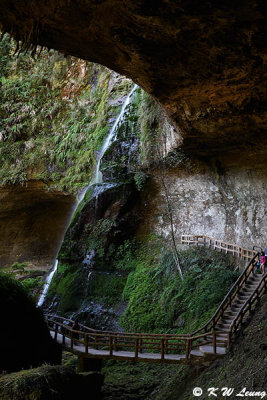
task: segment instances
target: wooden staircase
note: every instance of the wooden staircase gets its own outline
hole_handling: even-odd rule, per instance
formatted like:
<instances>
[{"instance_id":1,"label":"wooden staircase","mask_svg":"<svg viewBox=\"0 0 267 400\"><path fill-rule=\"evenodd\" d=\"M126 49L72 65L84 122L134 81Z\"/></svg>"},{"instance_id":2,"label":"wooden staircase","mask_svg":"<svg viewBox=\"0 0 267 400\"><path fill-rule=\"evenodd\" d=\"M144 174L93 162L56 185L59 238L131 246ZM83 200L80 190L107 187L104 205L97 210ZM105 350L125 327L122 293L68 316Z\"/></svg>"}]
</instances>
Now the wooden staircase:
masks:
<instances>
[{"instance_id":1,"label":"wooden staircase","mask_svg":"<svg viewBox=\"0 0 267 400\"><path fill-rule=\"evenodd\" d=\"M225 354L230 344L242 328L243 323L247 320L255 307L257 302L266 289L267 285L267 274L255 275L254 270L255 261L259 258L259 253L256 253L230 290L210 320L202 327L191 334L178 335L172 334L157 334L135 333L115 332L94 330L80 324L80 331L72 330L73 321L54 315L47 315L46 320L52 336L59 343L72 352L78 354L80 358L92 358L126 360L150 362L171 363L191 363L207 365L216 358Z\"/></svg>"}]
</instances>

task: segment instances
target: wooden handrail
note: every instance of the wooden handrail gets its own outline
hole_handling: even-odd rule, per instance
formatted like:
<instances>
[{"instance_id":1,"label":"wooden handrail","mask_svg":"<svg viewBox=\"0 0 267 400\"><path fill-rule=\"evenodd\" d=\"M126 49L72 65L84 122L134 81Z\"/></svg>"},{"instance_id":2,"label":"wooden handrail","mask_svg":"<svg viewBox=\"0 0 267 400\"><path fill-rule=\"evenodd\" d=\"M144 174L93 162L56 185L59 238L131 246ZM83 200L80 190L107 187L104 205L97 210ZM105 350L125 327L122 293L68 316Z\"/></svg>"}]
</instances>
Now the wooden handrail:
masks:
<instances>
[{"instance_id":1,"label":"wooden handrail","mask_svg":"<svg viewBox=\"0 0 267 400\"><path fill-rule=\"evenodd\" d=\"M69 326L51 319L47 318L49 328L57 334L59 333L59 326L65 328L61 333L64 338L64 344L66 337L70 339L70 346L73 351L75 342L82 343L85 347L86 354L88 351L89 345L97 349L101 346L109 349L109 354L112 355L118 348L122 348L125 350L129 350L129 348L133 348L135 353L135 358L138 359L138 354L141 353L144 347L149 351L153 351L160 352L162 360L168 354L168 350L179 350L179 354L183 348L187 360L190 355L190 349L199 346L202 342L197 342L201 339L205 339L203 343L209 343L214 345L214 330L195 336L172 335L158 334L131 334L120 332L115 335L105 332L92 332L92 333L74 330ZM207 340L207 336L212 336L212 340ZM222 331L216 331L216 334L224 332ZM52 322L53 326L50 325Z\"/></svg>"},{"instance_id":2,"label":"wooden handrail","mask_svg":"<svg viewBox=\"0 0 267 400\"><path fill-rule=\"evenodd\" d=\"M108 349L109 356L113 358L113 353L121 349L125 351L133 350L136 361L144 350L147 352L155 352L160 354L160 359L163 360L167 357L169 351L179 351L179 355L182 350L185 354L184 356L187 361L190 358L191 350L198 347L203 344L212 344L213 352L216 353L217 345L221 341L216 336L220 334L225 334L225 330L217 330L216 325L222 316L224 312L232 303L239 291L245 285L252 274L255 261L260 254L256 252L242 273L233 285L209 321L203 326L195 331L191 334L162 334L140 333L118 332L94 330L84 325L79 324L82 330L74 330L71 326L64 323L66 321L73 326L74 321L66 318L55 315L47 314L46 318L49 329L55 332L54 338L57 340L58 335L62 335L62 344L66 346L66 338L70 339L70 346L72 351L76 351L74 346L78 342L84 346L87 355L90 348L101 349ZM253 292L239 311L232 322L229 329L227 344L229 345L231 337L242 323L244 315L249 311L250 312L252 306L258 299L267 286L267 273L262 278ZM196 236L202 238L204 236Z\"/></svg>"},{"instance_id":3,"label":"wooden handrail","mask_svg":"<svg viewBox=\"0 0 267 400\"><path fill-rule=\"evenodd\" d=\"M227 253L237 256L247 261L248 261L254 257L257 253L257 251L244 248L238 245L209 237L204 235L181 235L181 244L189 244L202 245L206 245L206 242L209 242L209 246L215 248L213 249L223 250ZM200 239L204 241L202 243Z\"/></svg>"},{"instance_id":4,"label":"wooden handrail","mask_svg":"<svg viewBox=\"0 0 267 400\"><path fill-rule=\"evenodd\" d=\"M250 309L254 302L258 300L259 297L263 292L267 286L267 272L262 278L253 292L250 296L246 301L235 317L231 324L229 329L229 333L231 334L233 330L233 326L236 326L236 322L239 319L240 315L244 314L249 310L244 310L248 307ZM239 327L242 323L242 321L241 320L238 324ZM262 284L263 282L264 284L260 290L259 289ZM256 293L256 297L255 295ZM254 300L253 298L254 296Z\"/></svg>"},{"instance_id":5,"label":"wooden handrail","mask_svg":"<svg viewBox=\"0 0 267 400\"><path fill-rule=\"evenodd\" d=\"M219 318L219 314L222 310L224 311L228 306L235 296L240 288L241 288L243 283L245 283L248 279L248 278L253 271L253 266L256 258L260 256L258 252L249 263L242 273L238 278L226 295L216 310L214 314L206 324L202 327L193 332L192 335L194 335L199 332L206 328L210 325L215 325Z\"/></svg>"}]
</instances>

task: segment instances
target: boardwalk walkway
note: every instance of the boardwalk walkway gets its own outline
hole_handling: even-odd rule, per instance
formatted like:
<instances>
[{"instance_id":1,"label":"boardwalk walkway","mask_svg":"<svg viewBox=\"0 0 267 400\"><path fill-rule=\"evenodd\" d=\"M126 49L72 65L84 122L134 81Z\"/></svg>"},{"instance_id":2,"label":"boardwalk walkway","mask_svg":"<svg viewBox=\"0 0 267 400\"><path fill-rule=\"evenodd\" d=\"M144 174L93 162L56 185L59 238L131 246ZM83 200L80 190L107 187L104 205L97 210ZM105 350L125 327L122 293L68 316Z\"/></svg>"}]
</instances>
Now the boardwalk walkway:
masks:
<instances>
[{"instance_id":1,"label":"boardwalk walkway","mask_svg":"<svg viewBox=\"0 0 267 400\"><path fill-rule=\"evenodd\" d=\"M201 328L191 334L180 335L166 334L126 333L94 330L80 324L79 332L72 329L73 321L54 315L47 315L46 318L52 337L65 348L82 357L106 359L129 360L141 362L168 363L210 363L214 358L224 355L231 342L239 332L243 324L255 307L256 303L267 287L267 274L254 275L254 265L260 254L256 253L230 290L210 320Z\"/></svg>"}]
</instances>

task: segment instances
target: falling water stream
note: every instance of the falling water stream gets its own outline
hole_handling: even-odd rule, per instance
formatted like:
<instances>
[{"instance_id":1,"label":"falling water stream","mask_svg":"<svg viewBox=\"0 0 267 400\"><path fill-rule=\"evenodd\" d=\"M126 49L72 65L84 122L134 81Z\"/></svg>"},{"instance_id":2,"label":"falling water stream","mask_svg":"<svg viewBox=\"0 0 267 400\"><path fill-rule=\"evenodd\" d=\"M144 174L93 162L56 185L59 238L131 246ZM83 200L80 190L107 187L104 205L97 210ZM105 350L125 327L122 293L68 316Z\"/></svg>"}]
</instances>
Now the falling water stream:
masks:
<instances>
[{"instance_id":1,"label":"falling water stream","mask_svg":"<svg viewBox=\"0 0 267 400\"><path fill-rule=\"evenodd\" d=\"M83 188L79 195L78 200L73 209L70 220L71 220L80 203L82 202L88 189L96 184L92 197L98 197L99 194L115 185L114 183L103 183L102 173L100 168L102 159L105 153L110 146L116 138L117 129L119 125L123 120L124 114L126 109L130 102L132 96L138 87L139 86L135 84L127 96L121 108L121 110L112 127L100 150L99 156L96 167L94 175L91 181L87 186ZM58 259L56 259L52 269L45 281L42 293L38 301L37 305L38 307L42 306L44 302L50 285L53 277L57 269ZM88 277L88 285L92 273L89 272Z\"/></svg>"},{"instance_id":2,"label":"falling water stream","mask_svg":"<svg viewBox=\"0 0 267 400\"><path fill-rule=\"evenodd\" d=\"M51 271L47 277L44 284L43 289L43 290L37 304L38 307L42 306L42 305L44 301L49 288L50 284L55 273L57 269L58 264L58 260L56 259L53 267Z\"/></svg>"},{"instance_id":3,"label":"falling water stream","mask_svg":"<svg viewBox=\"0 0 267 400\"><path fill-rule=\"evenodd\" d=\"M131 97L138 87L138 85L134 85L134 86L126 98L125 101L122 106L120 113L114 123L112 128L109 133L100 151L100 153L96 168L95 175L93 181L90 183L102 183L102 174L100 169L101 161L106 151L109 147L115 138L118 125L123 119L124 113L127 106L129 105Z\"/></svg>"}]
</instances>

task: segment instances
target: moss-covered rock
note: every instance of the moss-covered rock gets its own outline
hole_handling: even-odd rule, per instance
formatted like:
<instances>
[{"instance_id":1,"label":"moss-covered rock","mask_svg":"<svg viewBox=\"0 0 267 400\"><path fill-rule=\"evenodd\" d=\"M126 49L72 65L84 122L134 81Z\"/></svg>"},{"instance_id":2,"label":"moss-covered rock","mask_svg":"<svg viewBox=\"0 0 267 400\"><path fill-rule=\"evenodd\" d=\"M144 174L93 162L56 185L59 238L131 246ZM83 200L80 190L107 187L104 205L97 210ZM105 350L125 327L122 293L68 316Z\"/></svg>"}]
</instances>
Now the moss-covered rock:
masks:
<instances>
[{"instance_id":1,"label":"moss-covered rock","mask_svg":"<svg viewBox=\"0 0 267 400\"><path fill-rule=\"evenodd\" d=\"M0 339L0 371L16 371L27 368L41 365L43 363L59 364L61 360L61 350L51 337L43 317L42 311L36 308L35 302L26 293L21 284L10 277L0 273L0 313L2 321Z\"/></svg>"},{"instance_id":2,"label":"moss-covered rock","mask_svg":"<svg viewBox=\"0 0 267 400\"><path fill-rule=\"evenodd\" d=\"M94 192L90 192L89 199L86 196L84 202L81 206L80 212L74 218L65 236L64 241L59 254L59 259L65 262L71 263L79 261L80 263L93 249L95 252L95 267L106 268L113 265L111 261L114 256L117 247L125 240L132 236L135 230L140 217L134 208L139 195L135 185L131 183L126 184L116 184L109 187L96 187Z\"/></svg>"},{"instance_id":3,"label":"moss-covered rock","mask_svg":"<svg viewBox=\"0 0 267 400\"><path fill-rule=\"evenodd\" d=\"M0 396L1 400L73 400L74 398L77 400L84 399L87 392L86 398L90 398L90 400L96 400L100 399L101 386L103 382L103 377L100 373L94 372L80 374L76 374L72 367L52 366L43 366L38 368L5 375L0 378Z\"/></svg>"}]
</instances>

